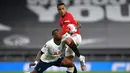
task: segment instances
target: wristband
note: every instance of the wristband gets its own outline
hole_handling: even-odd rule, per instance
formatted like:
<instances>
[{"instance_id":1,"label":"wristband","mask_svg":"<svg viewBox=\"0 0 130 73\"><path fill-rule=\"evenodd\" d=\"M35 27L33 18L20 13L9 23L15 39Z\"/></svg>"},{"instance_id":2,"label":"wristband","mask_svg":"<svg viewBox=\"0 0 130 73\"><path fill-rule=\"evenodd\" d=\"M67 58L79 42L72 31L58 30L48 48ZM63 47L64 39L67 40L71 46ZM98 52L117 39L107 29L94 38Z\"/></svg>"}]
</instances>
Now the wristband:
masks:
<instances>
[{"instance_id":1,"label":"wristband","mask_svg":"<svg viewBox=\"0 0 130 73\"><path fill-rule=\"evenodd\" d=\"M39 62L37 61L33 62L37 64Z\"/></svg>"}]
</instances>

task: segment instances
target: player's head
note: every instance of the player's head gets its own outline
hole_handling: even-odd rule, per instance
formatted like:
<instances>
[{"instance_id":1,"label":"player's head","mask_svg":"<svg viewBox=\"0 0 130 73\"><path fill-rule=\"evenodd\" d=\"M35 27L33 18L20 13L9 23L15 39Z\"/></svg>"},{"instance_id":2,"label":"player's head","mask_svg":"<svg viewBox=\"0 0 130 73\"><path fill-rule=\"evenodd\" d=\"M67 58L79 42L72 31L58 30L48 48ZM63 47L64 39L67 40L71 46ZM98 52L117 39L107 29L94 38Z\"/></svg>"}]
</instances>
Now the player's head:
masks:
<instances>
[{"instance_id":1,"label":"player's head","mask_svg":"<svg viewBox=\"0 0 130 73\"><path fill-rule=\"evenodd\" d=\"M62 35L60 29L54 29L52 32L52 34L53 38L57 40L61 40L62 39Z\"/></svg>"},{"instance_id":2,"label":"player's head","mask_svg":"<svg viewBox=\"0 0 130 73\"><path fill-rule=\"evenodd\" d=\"M60 16L64 16L67 11L67 10L64 3L63 2L59 2L57 5L57 9L60 15Z\"/></svg>"}]
</instances>

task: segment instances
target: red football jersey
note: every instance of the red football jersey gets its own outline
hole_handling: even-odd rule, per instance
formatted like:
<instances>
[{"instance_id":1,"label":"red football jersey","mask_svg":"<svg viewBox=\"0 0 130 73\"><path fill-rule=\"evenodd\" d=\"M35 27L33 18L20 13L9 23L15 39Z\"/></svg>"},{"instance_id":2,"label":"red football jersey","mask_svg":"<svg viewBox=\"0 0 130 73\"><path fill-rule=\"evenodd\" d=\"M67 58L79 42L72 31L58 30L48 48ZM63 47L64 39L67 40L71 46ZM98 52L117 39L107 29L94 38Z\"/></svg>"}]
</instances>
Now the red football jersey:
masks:
<instances>
[{"instance_id":1,"label":"red football jersey","mask_svg":"<svg viewBox=\"0 0 130 73\"><path fill-rule=\"evenodd\" d=\"M77 22L74 18L71 13L66 12L66 13L62 18L61 16L59 20L60 24L60 25L62 29L62 34L65 34L67 32L66 29L67 25L70 24L74 24L72 25L77 26ZM80 34L80 30L78 28L76 33Z\"/></svg>"}]
</instances>

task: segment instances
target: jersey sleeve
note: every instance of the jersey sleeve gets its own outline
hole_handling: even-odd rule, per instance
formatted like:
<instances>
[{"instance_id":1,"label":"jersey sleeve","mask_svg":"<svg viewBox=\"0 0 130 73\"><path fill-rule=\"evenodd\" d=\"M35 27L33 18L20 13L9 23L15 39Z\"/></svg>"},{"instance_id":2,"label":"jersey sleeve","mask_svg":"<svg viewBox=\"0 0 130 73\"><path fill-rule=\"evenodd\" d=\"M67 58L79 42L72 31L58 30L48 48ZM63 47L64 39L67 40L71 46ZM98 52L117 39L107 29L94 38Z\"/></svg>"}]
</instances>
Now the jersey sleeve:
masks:
<instances>
[{"instance_id":1,"label":"jersey sleeve","mask_svg":"<svg viewBox=\"0 0 130 73\"><path fill-rule=\"evenodd\" d=\"M42 48L41 51L45 53L46 51L47 53L47 51L49 47L50 46L46 43Z\"/></svg>"},{"instance_id":2,"label":"jersey sleeve","mask_svg":"<svg viewBox=\"0 0 130 73\"><path fill-rule=\"evenodd\" d=\"M53 55L54 54L52 44L49 42L47 42L43 47L41 50L42 52L47 53Z\"/></svg>"},{"instance_id":3,"label":"jersey sleeve","mask_svg":"<svg viewBox=\"0 0 130 73\"><path fill-rule=\"evenodd\" d=\"M71 18L71 23L75 25L76 26L77 26L77 22L71 13L70 15L69 13L70 20Z\"/></svg>"}]
</instances>

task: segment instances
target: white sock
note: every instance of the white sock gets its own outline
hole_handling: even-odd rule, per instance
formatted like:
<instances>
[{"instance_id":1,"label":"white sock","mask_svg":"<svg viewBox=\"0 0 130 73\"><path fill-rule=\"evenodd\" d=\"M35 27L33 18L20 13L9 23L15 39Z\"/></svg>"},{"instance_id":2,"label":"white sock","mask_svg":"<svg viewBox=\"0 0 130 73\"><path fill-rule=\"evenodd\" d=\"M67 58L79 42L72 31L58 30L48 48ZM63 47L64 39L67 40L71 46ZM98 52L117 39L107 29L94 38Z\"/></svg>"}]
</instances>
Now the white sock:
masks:
<instances>
[{"instance_id":1,"label":"white sock","mask_svg":"<svg viewBox=\"0 0 130 73\"><path fill-rule=\"evenodd\" d=\"M67 71L73 73L74 69L74 67L71 67L67 68Z\"/></svg>"}]
</instances>

